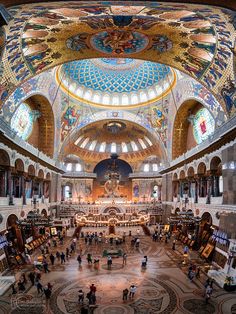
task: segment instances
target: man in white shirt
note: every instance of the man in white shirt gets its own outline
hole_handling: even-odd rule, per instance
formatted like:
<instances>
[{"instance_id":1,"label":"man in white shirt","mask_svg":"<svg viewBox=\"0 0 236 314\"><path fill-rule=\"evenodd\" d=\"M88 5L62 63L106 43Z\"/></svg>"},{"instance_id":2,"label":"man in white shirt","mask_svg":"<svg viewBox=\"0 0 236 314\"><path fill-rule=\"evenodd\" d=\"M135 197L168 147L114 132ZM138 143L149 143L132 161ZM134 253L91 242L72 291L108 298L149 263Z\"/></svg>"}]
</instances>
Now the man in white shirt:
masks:
<instances>
[{"instance_id":1,"label":"man in white shirt","mask_svg":"<svg viewBox=\"0 0 236 314\"><path fill-rule=\"evenodd\" d=\"M132 300L133 299L137 289L137 287L133 284L131 285L129 291L130 289L129 296Z\"/></svg>"}]
</instances>

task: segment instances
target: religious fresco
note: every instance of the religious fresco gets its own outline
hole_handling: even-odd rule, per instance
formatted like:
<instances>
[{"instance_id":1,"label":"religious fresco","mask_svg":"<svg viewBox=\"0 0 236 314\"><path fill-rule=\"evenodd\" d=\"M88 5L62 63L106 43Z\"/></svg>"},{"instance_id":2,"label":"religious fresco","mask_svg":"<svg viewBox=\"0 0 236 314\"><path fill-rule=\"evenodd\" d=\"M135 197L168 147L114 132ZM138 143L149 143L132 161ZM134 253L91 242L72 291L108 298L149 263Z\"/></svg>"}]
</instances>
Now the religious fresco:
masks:
<instances>
[{"instance_id":1,"label":"religious fresco","mask_svg":"<svg viewBox=\"0 0 236 314\"><path fill-rule=\"evenodd\" d=\"M72 101L68 98L66 94L63 94L61 99L62 103L61 110L61 125L60 134L61 132L60 138L61 144L63 143L67 136L77 128L79 129L80 128L84 126L93 121L92 114L93 116L93 110L89 107L76 103Z\"/></svg>"},{"instance_id":2,"label":"religious fresco","mask_svg":"<svg viewBox=\"0 0 236 314\"><path fill-rule=\"evenodd\" d=\"M87 57L119 56L137 58L161 62L175 67L197 79L207 88L218 94L225 83L229 80L234 81L234 75L232 71L232 64L233 60L232 47L234 36L234 29L233 24L235 18L231 11L217 8L190 4L182 4L180 8L179 4L148 3L149 7L134 3L130 6L114 5L108 2L102 3L98 6L91 2L90 6L86 3L79 3L67 2L65 8L61 8L61 4L57 3L45 4L33 4L10 8L10 12L14 17L6 29L7 35L6 47L3 58L5 71L0 83L0 101L4 102L17 86L34 75L56 65L72 60ZM223 103L227 99L219 95L219 101ZM227 64L224 63L227 57Z\"/></svg>"},{"instance_id":3,"label":"religious fresco","mask_svg":"<svg viewBox=\"0 0 236 314\"><path fill-rule=\"evenodd\" d=\"M90 39L90 44L94 49L99 51L103 53L118 55L123 54L131 54L143 51L149 44L149 40L147 36L141 33L123 30L113 30L111 31L104 31L93 35Z\"/></svg>"}]
</instances>

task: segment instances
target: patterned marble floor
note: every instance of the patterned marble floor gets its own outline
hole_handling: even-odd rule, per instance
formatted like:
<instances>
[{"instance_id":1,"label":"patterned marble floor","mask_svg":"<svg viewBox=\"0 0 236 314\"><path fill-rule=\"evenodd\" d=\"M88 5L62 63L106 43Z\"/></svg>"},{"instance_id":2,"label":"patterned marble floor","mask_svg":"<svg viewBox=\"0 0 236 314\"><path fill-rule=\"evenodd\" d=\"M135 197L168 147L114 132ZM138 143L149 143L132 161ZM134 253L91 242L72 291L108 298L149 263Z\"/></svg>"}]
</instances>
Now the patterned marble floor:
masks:
<instances>
[{"instance_id":1,"label":"patterned marble floor","mask_svg":"<svg viewBox=\"0 0 236 314\"><path fill-rule=\"evenodd\" d=\"M190 283L186 276L187 266L182 264L182 244L177 244L176 251L171 251L171 243L167 244L153 241L148 237L141 235L141 243L138 249L132 248L130 244L131 237L127 236L126 243L119 247L128 254L127 265L122 266L122 258L114 258L111 271L107 269L106 258L101 257L104 249L110 248L110 244L86 246L82 238L77 242L77 250L63 266L57 262L54 266L50 266L50 273L42 275L42 282L45 286L49 281L53 286L53 291L50 301L47 305L44 297L37 294L36 288L28 285L25 293L12 296L10 291L4 296L0 298L0 313L28 313L32 314L46 313L51 314L82 313L81 307L78 303L78 290L82 288L86 295L92 282L97 286L97 302L96 307L92 308L89 313L100 314L149 314L160 313L167 314L172 313L221 314L231 314L236 313L236 294L226 292L215 285L211 301L206 306L203 294L206 277L203 273L201 278ZM137 287L137 292L133 300L122 301L122 290L129 287L134 283ZM88 265L86 259L87 253L91 253L94 257L100 258L99 269L95 269L93 265ZM63 252L72 240L68 236L64 245L52 250L55 254L56 249ZM79 269L76 257L81 248L83 253L82 265ZM145 270L141 269L141 261L144 255L148 255L148 264ZM190 259L199 264L203 263L193 251Z\"/></svg>"}]
</instances>

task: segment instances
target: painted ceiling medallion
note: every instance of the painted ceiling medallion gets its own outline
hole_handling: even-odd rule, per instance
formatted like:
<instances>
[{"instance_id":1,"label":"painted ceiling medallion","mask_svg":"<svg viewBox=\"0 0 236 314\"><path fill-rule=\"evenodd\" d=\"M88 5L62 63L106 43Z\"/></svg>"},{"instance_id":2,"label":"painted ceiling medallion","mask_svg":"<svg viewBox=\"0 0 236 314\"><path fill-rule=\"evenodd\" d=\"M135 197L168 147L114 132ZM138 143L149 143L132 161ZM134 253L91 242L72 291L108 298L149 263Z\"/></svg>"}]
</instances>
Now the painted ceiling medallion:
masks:
<instances>
[{"instance_id":1,"label":"painted ceiling medallion","mask_svg":"<svg viewBox=\"0 0 236 314\"><path fill-rule=\"evenodd\" d=\"M98 33L94 35L90 38L90 43L93 48L103 53L110 54L118 55L123 54L131 54L139 52L143 50L148 46L149 40L147 36L141 33L125 30L111 30L109 31L105 31Z\"/></svg>"}]
</instances>

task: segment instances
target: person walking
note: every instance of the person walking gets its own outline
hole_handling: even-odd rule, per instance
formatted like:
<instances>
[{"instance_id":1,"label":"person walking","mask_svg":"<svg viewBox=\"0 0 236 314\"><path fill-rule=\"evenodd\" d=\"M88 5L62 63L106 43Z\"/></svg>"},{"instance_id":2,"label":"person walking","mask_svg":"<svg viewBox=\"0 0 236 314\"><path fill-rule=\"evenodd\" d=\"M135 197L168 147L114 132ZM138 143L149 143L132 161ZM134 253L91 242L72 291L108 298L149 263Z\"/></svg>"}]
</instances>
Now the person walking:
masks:
<instances>
[{"instance_id":1,"label":"person walking","mask_svg":"<svg viewBox=\"0 0 236 314\"><path fill-rule=\"evenodd\" d=\"M125 252L123 255L123 265L126 265L127 263L127 254Z\"/></svg>"},{"instance_id":2,"label":"person walking","mask_svg":"<svg viewBox=\"0 0 236 314\"><path fill-rule=\"evenodd\" d=\"M81 267L82 259L80 253L77 258L77 259L79 266L80 267Z\"/></svg>"},{"instance_id":3,"label":"person walking","mask_svg":"<svg viewBox=\"0 0 236 314\"><path fill-rule=\"evenodd\" d=\"M130 287L129 292L129 298L133 299L135 294L137 290L137 288L133 283Z\"/></svg>"},{"instance_id":4,"label":"person walking","mask_svg":"<svg viewBox=\"0 0 236 314\"><path fill-rule=\"evenodd\" d=\"M43 262L43 266L45 273L49 273L50 271L48 268L48 264L46 260Z\"/></svg>"},{"instance_id":5,"label":"person walking","mask_svg":"<svg viewBox=\"0 0 236 314\"><path fill-rule=\"evenodd\" d=\"M69 252L69 248L67 246L66 251L66 259L68 262L70 254Z\"/></svg>"},{"instance_id":6,"label":"person walking","mask_svg":"<svg viewBox=\"0 0 236 314\"><path fill-rule=\"evenodd\" d=\"M41 293L45 292L43 290L43 287L39 280L38 280L36 284L38 295L41 291Z\"/></svg>"},{"instance_id":7,"label":"person walking","mask_svg":"<svg viewBox=\"0 0 236 314\"><path fill-rule=\"evenodd\" d=\"M87 255L87 260L89 265L90 264L91 266L92 262L92 256L89 252Z\"/></svg>"},{"instance_id":8,"label":"person walking","mask_svg":"<svg viewBox=\"0 0 236 314\"><path fill-rule=\"evenodd\" d=\"M172 245L172 250L175 250L176 242L176 240L174 238Z\"/></svg>"},{"instance_id":9,"label":"person walking","mask_svg":"<svg viewBox=\"0 0 236 314\"><path fill-rule=\"evenodd\" d=\"M112 262L112 257L109 255L108 254L107 261L108 270L111 270Z\"/></svg>"},{"instance_id":10,"label":"person walking","mask_svg":"<svg viewBox=\"0 0 236 314\"><path fill-rule=\"evenodd\" d=\"M33 286L34 286L35 280L35 276L34 272L30 272L28 276L32 285Z\"/></svg>"},{"instance_id":11,"label":"person walking","mask_svg":"<svg viewBox=\"0 0 236 314\"><path fill-rule=\"evenodd\" d=\"M95 294L97 290L96 286L93 284L90 286L90 292Z\"/></svg>"},{"instance_id":12,"label":"person walking","mask_svg":"<svg viewBox=\"0 0 236 314\"><path fill-rule=\"evenodd\" d=\"M84 293L82 289L80 289L78 293L78 300L79 304L83 304L84 300Z\"/></svg>"},{"instance_id":13,"label":"person walking","mask_svg":"<svg viewBox=\"0 0 236 314\"><path fill-rule=\"evenodd\" d=\"M127 288L123 290L123 301L127 301L128 299L129 290Z\"/></svg>"},{"instance_id":14,"label":"person walking","mask_svg":"<svg viewBox=\"0 0 236 314\"><path fill-rule=\"evenodd\" d=\"M213 290L211 286L212 285L208 285L206 288L205 293L205 303L208 304L212 294Z\"/></svg>"},{"instance_id":15,"label":"person walking","mask_svg":"<svg viewBox=\"0 0 236 314\"><path fill-rule=\"evenodd\" d=\"M59 262L61 258L61 254L57 251L56 253L56 257L58 261Z\"/></svg>"},{"instance_id":16,"label":"person walking","mask_svg":"<svg viewBox=\"0 0 236 314\"><path fill-rule=\"evenodd\" d=\"M60 256L61 260L61 264L65 263L66 262L65 257L65 255L63 251Z\"/></svg>"},{"instance_id":17,"label":"person walking","mask_svg":"<svg viewBox=\"0 0 236 314\"><path fill-rule=\"evenodd\" d=\"M51 252L49 259L50 257L51 265L53 266L55 261L55 257Z\"/></svg>"}]
</instances>

